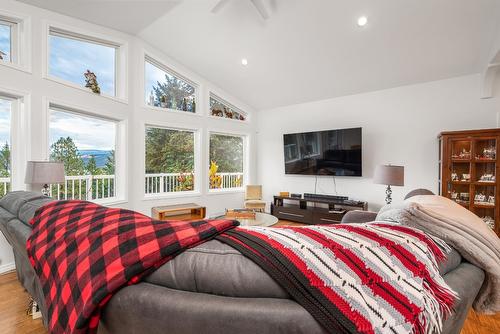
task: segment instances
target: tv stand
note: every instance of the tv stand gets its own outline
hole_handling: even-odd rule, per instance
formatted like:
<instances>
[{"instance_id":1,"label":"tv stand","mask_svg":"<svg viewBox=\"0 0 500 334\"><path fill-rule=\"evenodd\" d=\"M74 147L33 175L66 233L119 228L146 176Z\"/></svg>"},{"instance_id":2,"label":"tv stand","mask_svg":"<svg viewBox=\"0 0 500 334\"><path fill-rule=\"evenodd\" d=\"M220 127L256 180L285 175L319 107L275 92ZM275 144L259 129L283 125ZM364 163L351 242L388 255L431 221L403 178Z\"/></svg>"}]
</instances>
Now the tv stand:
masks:
<instances>
[{"instance_id":1,"label":"tv stand","mask_svg":"<svg viewBox=\"0 0 500 334\"><path fill-rule=\"evenodd\" d=\"M324 195L312 196L309 194L304 198L296 198L279 196L275 196L271 208L271 214L280 219L288 220L308 224L333 224L340 223L343 217L348 211L355 210L367 211L367 202L355 201L350 200L333 196Z\"/></svg>"}]
</instances>

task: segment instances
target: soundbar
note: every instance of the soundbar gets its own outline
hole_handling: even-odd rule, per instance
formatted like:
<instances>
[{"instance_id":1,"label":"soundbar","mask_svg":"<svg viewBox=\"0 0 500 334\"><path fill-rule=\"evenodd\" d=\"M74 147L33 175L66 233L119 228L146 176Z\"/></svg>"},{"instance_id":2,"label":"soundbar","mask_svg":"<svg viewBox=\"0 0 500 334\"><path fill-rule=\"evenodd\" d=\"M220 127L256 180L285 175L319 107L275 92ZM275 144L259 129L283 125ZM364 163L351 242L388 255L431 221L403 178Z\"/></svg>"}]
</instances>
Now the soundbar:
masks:
<instances>
[{"instance_id":1,"label":"soundbar","mask_svg":"<svg viewBox=\"0 0 500 334\"><path fill-rule=\"evenodd\" d=\"M323 199L327 200L344 201L349 200L349 197L345 196L328 195L320 194L304 193L304 199L308 198L313 199Z\"/></svg>"}]
</instances>

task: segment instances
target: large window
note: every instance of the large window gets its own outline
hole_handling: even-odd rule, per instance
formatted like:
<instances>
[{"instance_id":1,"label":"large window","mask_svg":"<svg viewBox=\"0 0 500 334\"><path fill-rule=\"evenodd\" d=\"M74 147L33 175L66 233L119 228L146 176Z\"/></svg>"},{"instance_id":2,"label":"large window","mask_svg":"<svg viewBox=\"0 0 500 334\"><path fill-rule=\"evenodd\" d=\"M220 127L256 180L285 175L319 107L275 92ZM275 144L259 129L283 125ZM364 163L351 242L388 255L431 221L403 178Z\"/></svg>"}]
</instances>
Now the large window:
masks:
<instances>
[{"instance_id":1,"label":"large window","mask_svg":"<svg viewBox=\"0 0 500 334\"><path fill-rule=\"evenodd\" d=\"M240 188L243 186L244 174L244 137L226 134L210 133L209 154L210 162L209 171L209 187L211 190L220 189L225 189Z\"/></svg>"},{"instance_id":2,"label":"large window","mask_svg":"<svg viewBox=\"0 0 500 334\"><path fill-rule=\"evenodd\" d=\"M59 78L87 88L93 92L97 92L96 88L93 84L90 72L94 74L101 94L116 96L117 45L91 38L58 30L51 28L49 38L49 50L50 54L48 71L50 76ZM85 81L91 78L90 82Z\"/></svg>"},{"instance_id":3,"label":"large window","mask_svg":"<svg viewBox=\"0 0 500 334\"><path fill-rule=\"evenodd\" d=\"M96 200L115 197L116 188L115 171L115 155L116 131L117 125L115 121L93 117L56 107L51 107L50 114L49 140L50 146L49 150L50 160L63 162L65 167L66 180L64 184L51 186L51 196L60 199L73 199Z\"/></svg>"},{"instance_id":4,"label":"large window","mask_svg":"<svg viewBox=\"0 0 500 334\"><path fill-rule=\"evenodd\" d=\"M13 40L12 35L13 29L13 25L5 21L0 21L0 61L11 62L12 60L12 44Z\"/></svg>"},{"instance_id":5,"label":"large window","mask_svg":"<svg viewBox=\"0 0 500 334\"><path fill-rule=\"evenodd\" d=\"M145 64L145 103L150 106L187 112L196 113L196 89L195 84L168 69L162 67L161 65L150 59L146 59Z\"/></svg>"},{"instance_id":6,"label":"large window","mask_svg":"<svg viewBox=\"0 0 500 334\"><path fill-rule=\"evenodd\" d=\"M10 99L4 98L0 96L0 196L4 195L11 190L11 120L12 102Z\"/></svg>"},{"instance_id":7,"label":"large window","mask_svg":"<svg viewBox=\"0 0 500 334\"><path fill-rule=\"evenodd\" d=\"M163 128L147 126L145 135L146 139L145 156L145 194L157 194L188 191L195 190L195 131Z\"/></svg>"},{"instance_id":8,"label":"large window","mask_svg":"<svg viewBox=\"0 0 500 334\"><path fill-rule=\"evenodd\" d=\"M213 94L210 94L210 112L211 116L219 117L244 121L246 120L246 115L244 112L233 106L229 103Z\"/></svg>"}]
</instances>

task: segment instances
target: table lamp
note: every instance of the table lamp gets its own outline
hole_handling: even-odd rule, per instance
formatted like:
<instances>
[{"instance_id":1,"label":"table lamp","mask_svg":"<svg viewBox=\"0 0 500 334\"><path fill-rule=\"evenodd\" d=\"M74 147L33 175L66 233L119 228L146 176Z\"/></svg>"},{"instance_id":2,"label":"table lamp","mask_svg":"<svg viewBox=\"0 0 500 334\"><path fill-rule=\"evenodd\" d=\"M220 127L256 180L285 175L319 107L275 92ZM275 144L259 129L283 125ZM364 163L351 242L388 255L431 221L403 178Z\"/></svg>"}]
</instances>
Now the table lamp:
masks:
<instances>
[{"instance_id":1,"label":"table lamp","mask_svg":"<svg viewBox=\"0 0 500 334\"><path fill-rule=\"evenodd\" d=\"M49 188L49 184L61 183L65 182L65 176L64 165L62 162L42 161L28 161L26 170L25 183L35 185L43 185L41 192L46 196L49 196L50 193Z\"/></svg>"},{"instance_id":2,"label":"table lamp","mask_svg":"<svg viewBox=\"0 0 500 334\"><path fill-rule=\"evenodd\" d=\"M387 185L386 194L386 204L390 204L392 201L392 191L391 186L404 186L404 166L384 165L380 165L376 167L374 175L374 183L379 184Z\"/></svg>"}]
</instances>

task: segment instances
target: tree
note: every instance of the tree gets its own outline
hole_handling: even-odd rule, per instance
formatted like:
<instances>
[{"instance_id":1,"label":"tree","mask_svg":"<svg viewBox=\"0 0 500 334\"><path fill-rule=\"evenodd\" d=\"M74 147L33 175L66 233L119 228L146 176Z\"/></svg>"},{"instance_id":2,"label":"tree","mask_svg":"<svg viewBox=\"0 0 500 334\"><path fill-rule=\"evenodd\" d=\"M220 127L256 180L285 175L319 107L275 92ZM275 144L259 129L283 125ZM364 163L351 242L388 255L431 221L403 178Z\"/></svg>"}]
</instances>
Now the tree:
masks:
<instances>
[{"instance_id":1,"label":"tree","mask_svg":"<svg viewBox=\"0 0 500 334\"><path fill-rule=\"evenodd\" d=\"M157 85L152 88L156 97L156 101L162 101L164 97L167 107L173 109L179 109L188 111L195 112L193 104L195 91L194 87L184 81L177 78L169 74L165 74L165 80L163 83L157 82Z\"/></svg>"},{"instance_id":2,"label":"tree","mask_svg":"<svg viewBox=\"0 0 500 334\"><path fill-rule=\"evenodd\" d=\"M243 172L243 138L235 136L212 134L210 137L210 160L217 164L219 173L228 173Z\"/></svg>"},{"instance_id":3,"label":"tree","mask_svg":"<svg viewBox=\"0 0 500 334\"><path fill-rule=\"evenodd\" d=\"M0 153L0 176L3 177L8 177L10 176L11 168L11 153L9 144L6 142L4 146L1 148Z\"/></svg>"},{"instance_id":4,"label":"tree","mask_svg":"<svg viewBox=\"0 0 500 334\"><path fill-rule=\"evenodd\" d=\"M115 150L112 150L109 155L108 154L107 160L103 169L104 174L109 175L114 175L115 173Z\"/></svg>"},{"instance_id":5,"label":"tree","mask_svg":"<svg viewBox=\"0 0 500 334\"><path fill-rule=\"evenodd\" d=\"M84 162L79 153L78 150L71 137L65 137L67 138L60 137L56 142L51 145L50 159L54 161L62 162L64 163L65 171L66 175L84 175L85 173Z\"/></svg>"},{"instance_id":6,"label":"tree","mask_svg":"<svg viewBox=\"0 0 500 334\"><path fill-rule=\"evenodd\" d=\"M96 160L94 155L91 155L86 165L86 173L89 175L97 175L101 174L101 171L97 166Z\"/></svg>"},{"instance_id":7,"label":"tree","mask_svg":"<svg viewBox=\"0 0 500 334\"><path fill-rule=\"evenodd\" d=\"M147 128L146 133L146 173L191 173L194 169L194 135L192 132L157 128Z\"/></svg>"}]
</instances>

